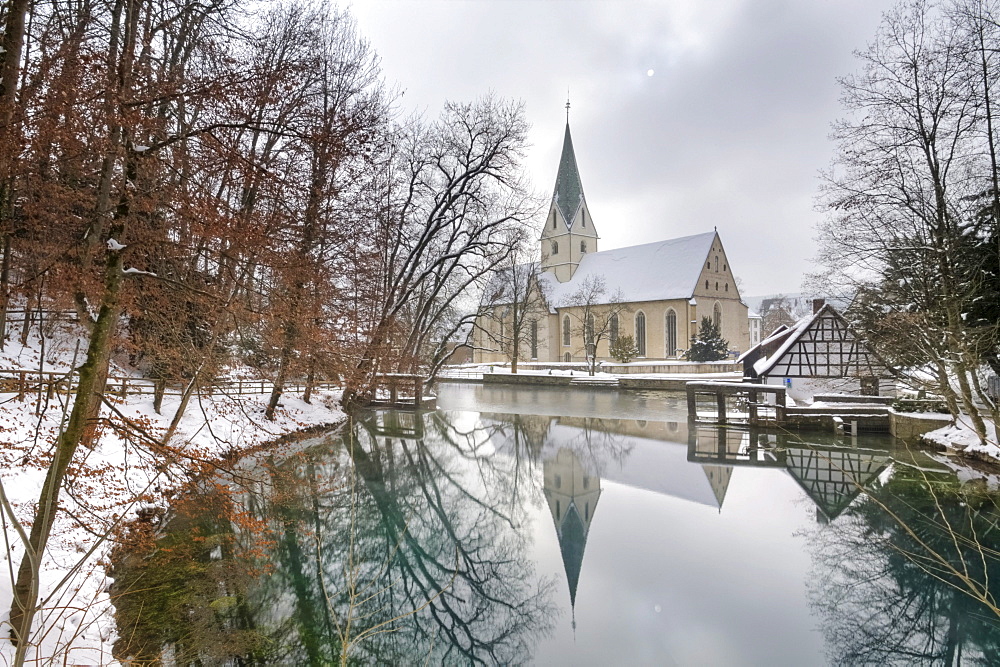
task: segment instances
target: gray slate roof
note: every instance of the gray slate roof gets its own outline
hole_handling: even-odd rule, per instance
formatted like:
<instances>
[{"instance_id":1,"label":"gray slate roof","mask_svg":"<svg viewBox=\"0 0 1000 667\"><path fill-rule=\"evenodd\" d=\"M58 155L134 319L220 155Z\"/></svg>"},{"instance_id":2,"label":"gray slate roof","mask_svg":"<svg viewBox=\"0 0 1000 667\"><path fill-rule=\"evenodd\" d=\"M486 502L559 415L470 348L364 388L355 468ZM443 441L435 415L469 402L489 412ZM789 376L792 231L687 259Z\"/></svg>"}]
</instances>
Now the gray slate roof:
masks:
<instances>
[{"instance_id":1,"label":"gray slate roof","mask_svg":"<svg viewBox=\"0 0 1000 667\"><path fill-rule=\"evenodd\" d=\"M582 184L573 147L569 125L567 121L564 140L553 197L561 212L568 227L571 223L584 198Z\"/></svg>"}]
</instances>

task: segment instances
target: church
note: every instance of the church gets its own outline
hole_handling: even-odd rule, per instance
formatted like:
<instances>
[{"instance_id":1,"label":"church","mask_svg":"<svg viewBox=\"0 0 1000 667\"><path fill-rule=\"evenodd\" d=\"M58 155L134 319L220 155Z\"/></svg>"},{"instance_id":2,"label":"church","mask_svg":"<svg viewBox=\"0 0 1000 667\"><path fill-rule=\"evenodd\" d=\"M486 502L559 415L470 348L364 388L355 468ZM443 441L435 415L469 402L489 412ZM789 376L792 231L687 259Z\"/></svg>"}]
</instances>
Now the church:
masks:
<instances>
[{"instance_id":1,"label":"church","mask_svg":"<svg viewBox=\"0 0 1000 667\"><path fill-rule=\"evenodd\" d=\"M575 154L568 119L552 199L540 238L540 258L533 268L532 288L542 297L532 302L529 325L523 335L511 338L510 307L492 303L477 320L472 339L475 363L500 363L510 360L510 344L518 344L520 361L555 362L583 362L593 353L599 361L613 361L609 347L621 336L632 336L638 353L635 361L679 360L697 331L702 316L712 318L735 354L750 348L748 308L741 300L734 275L717 231L623 248L601 251L596 223L590 214Z\"/></svg>"}]
</instances>

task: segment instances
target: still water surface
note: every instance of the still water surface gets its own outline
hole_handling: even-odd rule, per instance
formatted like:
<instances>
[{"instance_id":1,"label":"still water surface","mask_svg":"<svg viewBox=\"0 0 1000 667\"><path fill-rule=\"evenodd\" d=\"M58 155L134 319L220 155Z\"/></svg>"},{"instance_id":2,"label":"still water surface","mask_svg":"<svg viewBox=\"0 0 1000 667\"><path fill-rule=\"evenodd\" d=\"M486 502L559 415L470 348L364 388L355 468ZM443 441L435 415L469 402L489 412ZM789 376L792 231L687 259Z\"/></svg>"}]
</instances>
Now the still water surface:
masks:
<instances>
[{"instance_id":1,"label":"still water surface","mask_svg":"<svg viewBox=\"0 0 1000 667\"><path fill-rule=\"evenodd\" d=\"M1000 664L1000 623L991 597L1000 578L996 505L982 484L961 483L939 460L881 437L849 438L768 435L739 429L689 428L682 394L445 385L440 387L438 411L416 415L386 411L360 415L344 430L275 453L238 462L233 472L192 485L163 517L150 517L158 541L152 543L134 526L134 543L114 559L121 658L160 655L179 663L329 664L346 655L358 663L608 665Z\"/></svg>"}]
</instances>

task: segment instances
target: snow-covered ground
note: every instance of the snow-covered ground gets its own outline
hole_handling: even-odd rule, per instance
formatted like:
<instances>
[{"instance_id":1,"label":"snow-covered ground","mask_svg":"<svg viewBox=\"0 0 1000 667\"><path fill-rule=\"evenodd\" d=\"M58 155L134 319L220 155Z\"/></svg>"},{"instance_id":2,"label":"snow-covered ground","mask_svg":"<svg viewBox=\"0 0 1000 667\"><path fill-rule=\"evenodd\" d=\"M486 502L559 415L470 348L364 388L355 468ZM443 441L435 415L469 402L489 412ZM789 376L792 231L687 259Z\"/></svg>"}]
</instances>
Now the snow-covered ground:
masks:
<instances>
[{"instance_id":1,"label":"snow-covered ground","mask_svg":"<svg viewBox=\"0 0 1000 667\"><path fill-rule=\"evenodd\" d=\"M258 445L306 427L343 421L336 394L319 392L308 405L297 396L284 394L280 411L273 423L262 417L268 395L234 396L217 395L192 399L171 443L177 450L173 461L164 461L163 452L151 453L147 437L162 437L178 406L179 396L165 396L160 414L155 413L150 394L115 401L115 410L104 407L99 443L93 450L76 452L74 481L61 493L61 512L42 562L41 594L44 610L36 617L28 664L112 665L111 646L115 639L111 605L103 565L111 543L100 539L120 521L130 518L139 506L158 503L162 491L184 478L184 469L197 462ZM0 393L0 481L26 531L45 475L55 436L64 418L66 395L55 394L49 401L45 396ZM70 368L77 345L75 336L67 334L43 342L32 337L25 346L9 341L0 356L0 370L18 369L64 372ZM11 664L15 650L8 640L12 581L24 550L7 516L0 525L4 554L0 563L0 665ZM114 367L111 375L135 375L125 368Z\"/></svg>"},{"instance_id":2,"label":"snow-covered ground","mask_svg":"<svg viewBox=\"0 0 1000 667\"><path fill-rule=\"evenodd\" d=\"M975 431L966 418L959 420L955 423L927 433L922 437L925 442L935 444L962 455L982 460L1000 463L1000 449L997 436L996 427L987 420L988 443L981 443Z\"/></svg>"}]
</instances>

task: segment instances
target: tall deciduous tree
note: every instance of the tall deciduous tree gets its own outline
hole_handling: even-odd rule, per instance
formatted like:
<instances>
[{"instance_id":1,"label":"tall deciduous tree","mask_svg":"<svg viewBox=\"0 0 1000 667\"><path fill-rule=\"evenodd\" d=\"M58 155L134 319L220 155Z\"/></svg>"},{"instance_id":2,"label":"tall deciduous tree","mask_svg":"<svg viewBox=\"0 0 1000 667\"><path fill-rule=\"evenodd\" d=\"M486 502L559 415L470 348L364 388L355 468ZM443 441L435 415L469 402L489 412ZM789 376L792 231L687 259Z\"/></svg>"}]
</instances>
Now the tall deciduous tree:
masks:
<instances>
[{"instance_id":1,"label":"tall deciduous tree","mask_svg":"<svg viewBox=\"0 0 1000 667\"><path fill-rule=\"evenodd\" d=\"M457 313L469 289L484 282L512 251L508 242L512 231L522 228L538 208L530 194L521 169L527 129L521 104L505 102L491 96L469 104L448 103L439 120L430 123L417 119L400 128L386 150L383 182L373 187L374 226L357 253L360 262L347 278L366 316L359 321L355 365L346 376L348 401L358 392L368 392L377 373L423 371L426 358L441 358L437 353L462 322Z\"/></svg>"},{"instance_id":2,"label":"tall deciduous tree","mask_svg":"<svg viewBox=\"0 0 1000 667\"><path fill-rule=\"evenodd\" d=\"M499 349L511 362L511 373L517 373L518 362L526 356L531 359L533 350L537 349L539 332L538 323L548 312L540 278L541 274L539 263L526 260L535 253L526 243L524 230L515 230L509 244L514 249L501 264L500 269L491 278L484 291L479 314L476 320L479 339L486 341L490 347Z\"/></svg>"},{"instance_id":3,"label":"tall deciduous tree","mask_svg":"<svg viewBox=\"0 0 1000 667\"><path fill-rule=\"evenodd\" d=\"M996 421L996 403L982 389L983 359L996 353L1000 339L1000 323L974 315L992 280L984 263L991 255L981 252L984 243L992 243L996 233L996 162L993 135L993 99L995 32L984 23L969 24L969 3L951 3L946 8L912 0L887 13L871 46L858 54L862 70L841 80L848 117L833 126L839 149L832 169L826 175L822 199L831 215L821 229L821 259L828 268L827 277L857 293L858 325L891 360L910 366L912 383L930 385L945 397L954 416L965 414L983 441L989 436L980 406L985 405Z\"/></svg>"}]
</instances>

